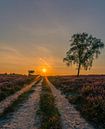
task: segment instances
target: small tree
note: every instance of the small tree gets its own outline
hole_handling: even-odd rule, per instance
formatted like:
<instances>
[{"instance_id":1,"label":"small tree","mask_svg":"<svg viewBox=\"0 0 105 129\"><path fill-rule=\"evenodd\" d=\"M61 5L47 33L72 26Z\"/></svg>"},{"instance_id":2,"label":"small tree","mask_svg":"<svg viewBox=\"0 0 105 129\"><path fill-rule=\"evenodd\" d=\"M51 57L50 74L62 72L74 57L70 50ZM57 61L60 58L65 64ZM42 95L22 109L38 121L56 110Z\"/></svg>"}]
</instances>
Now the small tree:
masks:
<instances>
[{"instance_id":1,"label":"small tree","mask_svg":"<svg viewBox=\"0 0 105 129\"><path fill-rule=\"evenodd\" d=\"M66 56L63 60L69 67L70 63L72 66L72 64L76 64L77 65L78 73L77 71L77 76L79 76L81 67L82 67L86 70L90 69L92 66L93 60L98 57L101 52L101 49L104 48L104 43L100 40L102 39L96 39L98 38L94 37L93 36L86 33L76 33L78 34L74 34L71 38L70 43L71 41L70 47L71 48L67 51Z\"/></svg>"},{"instance_id":2,"label":"small tree","mask_svg":"<svg viewBox=\"0 0 105 129\"><path fill-rule=\"evenodd\" d=\"M33 70L28 70L28 75L30 75L34 74L35 71Z\"/></svg>"}]
</instances>

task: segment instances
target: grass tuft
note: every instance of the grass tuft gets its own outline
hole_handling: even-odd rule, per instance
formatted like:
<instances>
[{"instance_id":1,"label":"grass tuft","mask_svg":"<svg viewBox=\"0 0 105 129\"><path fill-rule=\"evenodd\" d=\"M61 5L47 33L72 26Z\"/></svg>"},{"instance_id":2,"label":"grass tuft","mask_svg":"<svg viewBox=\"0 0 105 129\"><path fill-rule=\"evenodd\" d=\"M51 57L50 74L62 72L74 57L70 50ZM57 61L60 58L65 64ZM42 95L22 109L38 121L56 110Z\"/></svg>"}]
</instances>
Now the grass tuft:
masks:
<instances>
[{"instance_id":1,"label":"grass tuft","mask_svg":"<svg viewBox=\"0 0 105 129\"><path fill-rule=\"evenodd\" d=\"M40 101L39 110L38 112L40 116L41 120L41 125L40 129L61 129L60 116L60 115L57 108L56 109L55 102L55 98L52 93L50 88L47 84L45 79L43 82L43 84L42 91L40 97Z\"/></svg>"}]
</instances>

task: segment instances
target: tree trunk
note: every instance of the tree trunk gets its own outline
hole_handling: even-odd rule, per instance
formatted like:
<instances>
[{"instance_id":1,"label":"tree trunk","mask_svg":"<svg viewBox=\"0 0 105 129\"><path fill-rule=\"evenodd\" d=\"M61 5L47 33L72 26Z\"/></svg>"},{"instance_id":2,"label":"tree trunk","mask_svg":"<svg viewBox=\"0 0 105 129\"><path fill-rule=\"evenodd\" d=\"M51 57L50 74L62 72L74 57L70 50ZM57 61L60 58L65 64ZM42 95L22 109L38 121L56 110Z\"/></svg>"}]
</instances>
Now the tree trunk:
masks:
<instances>
[{"instance_id":1,"label":"tree trunk","mask_svg":"<svg viewBox=\"0 0 105 129\"><path fill-rule=\"evenodd\" d=\"M79 62L78 71L77 76L79 76L80 72L81 64Z\"/></svg>"}]
</instances>

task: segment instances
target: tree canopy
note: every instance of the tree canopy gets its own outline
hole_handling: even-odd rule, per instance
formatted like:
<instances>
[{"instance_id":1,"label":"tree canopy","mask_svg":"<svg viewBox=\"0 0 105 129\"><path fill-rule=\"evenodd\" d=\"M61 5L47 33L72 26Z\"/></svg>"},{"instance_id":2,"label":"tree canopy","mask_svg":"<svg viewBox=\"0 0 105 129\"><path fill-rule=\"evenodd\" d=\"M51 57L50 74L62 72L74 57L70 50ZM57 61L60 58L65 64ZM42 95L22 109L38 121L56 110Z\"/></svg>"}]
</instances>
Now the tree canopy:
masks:
<instances>
[{"instance_id":1,"label":"tree canopy","mask_svg":"<svg viewBox=\"0 0 105 129\"><path fill-rule=\"evenodd\" d=\"M98 57L101 52L101 49L104 48L104 43L100 40L102 39L96 39L98 38L94 37L93 36L86 33L76 33L78 34L74 34L71 38L70 43L71 41L70 47L71 48L67 51L66 56L63 60L69 67L70 63L72 66L72 64L76 64L77 66L78 71L77 75L79 76L80 70L82 66L85 70L91 69L90 68L92 67L93 61L94 59Z\"/></svg>"},{"instance_id":2,"label":"tree canopy","mask_svg":"<svg viewBox=\"0 0 105 129\"><path fill-rule=\"evenodd\" d=\"M35 71L33 70L28 70L28 75L31 75L35 73Z\"/></svg>"}]
</instances>

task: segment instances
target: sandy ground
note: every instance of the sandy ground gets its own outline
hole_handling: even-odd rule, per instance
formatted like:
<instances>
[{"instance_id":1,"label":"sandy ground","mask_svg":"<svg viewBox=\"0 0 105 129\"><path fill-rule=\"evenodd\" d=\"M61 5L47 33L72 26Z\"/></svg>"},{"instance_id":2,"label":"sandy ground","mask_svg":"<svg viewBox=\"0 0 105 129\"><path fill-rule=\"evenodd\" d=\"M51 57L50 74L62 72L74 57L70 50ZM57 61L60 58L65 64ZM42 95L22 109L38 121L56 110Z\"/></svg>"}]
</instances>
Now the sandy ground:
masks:
<instances>
[{"instance_id":1,"label":"sandy ground","mask_svg":"<svg viewBox=\"0 0 105 129\"><path fill-rule=\"evenodd\" d=\"M13 115L12 119L8 120L4 122L0 123L0 129L37 129L37 122L39 121L36 121L36 111L38 110L40 95L41 89L41 85L42 81L41 80L33 90L35 91L29 96L29 97L27 101L24 103L23 104L17 111L13 113Z\"/></svg>"},{"instance_id":2,"label":"sandy ground","mask_svg":"<svg viewBox=\"0 0 105 129\"><path fill-rule=\"evenodd\" d=\"M12 95L8 97L4 100L0 102L0 114L2 114L5 109L6 108L10 106L19 96L30 89L35 83L39 77L39 75L35 80L35 81L21 89L21 90Z\"/></svg>"},{"instance_id":3,"label":"sandy ground","mask_svg":"<svg viewBox=\"0 0 105 129\"><path fill-rule=\"evenodd\" d=\"M53 94L56 98L55 97L56 105L57 106L60 113L61 114L62 126L63 129L95 129L90 125L81 117L79 112L77 111L76 110L68 101L65 97L65 96L60 94L62 93L52 85L51 82L48 82L50 81L46 78L47 81L52 90Z\"/></svg>"}]
</instances>

